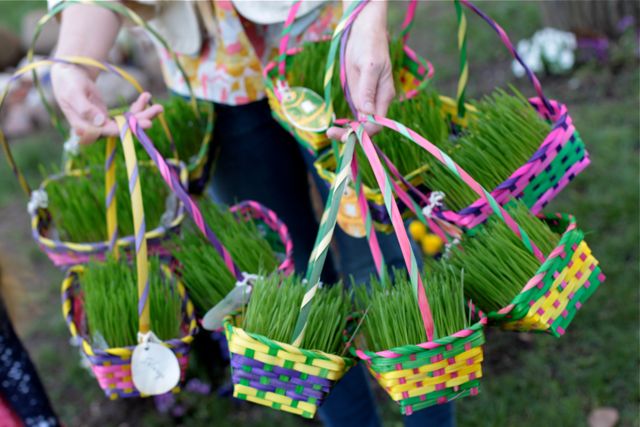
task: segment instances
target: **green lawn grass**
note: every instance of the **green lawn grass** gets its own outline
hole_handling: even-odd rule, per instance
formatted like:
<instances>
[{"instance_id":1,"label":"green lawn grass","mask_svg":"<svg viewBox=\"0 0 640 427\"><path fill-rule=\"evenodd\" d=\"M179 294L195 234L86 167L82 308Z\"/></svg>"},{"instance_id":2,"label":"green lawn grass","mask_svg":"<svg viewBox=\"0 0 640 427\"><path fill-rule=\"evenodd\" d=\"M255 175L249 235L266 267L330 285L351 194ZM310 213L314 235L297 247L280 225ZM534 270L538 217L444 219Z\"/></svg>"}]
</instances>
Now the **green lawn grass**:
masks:
<instances>
[{"instance_id":1,"label":"green lawn grass","mask_svg":"<svg viewBox=\"0 0 640 427\"><path fill-rule=\"evenodd\" d=\"M458 425L585 426L590 410L609 405L620 412L622 426L638 425L639 379L638 329L639 275L638 269L639 213L638 177L639 171L638 63L633 60L616 73L605 65L586 65L567 77L542 79L549 97L565 102L591 155L592 164L545 210L574 213L587 235L587 240L608 279L576 317L565 336L559 339L544 335L525 335L494 330L489 331L482 389L480 396L459 401L456 408ZM71 348L67 346L68 334L59 309L58 288L61 274L49 268L34 296L41 310L32 320L26 340L40 369L54 404L67 425L134 425L167 426L172 425L207 426L214 422L220 426L250 425L287 427L314 424L297 417L215 396L205 398L186 393L181 398L191 411L176 421L154 411L150 401L110 402L105 399L94 380L80 368ZM453 6L444 2L420 3L411 44L436 64L438 86L454 94L457 65ZM497 37L481 20L470 16L470 95L474 96L513 81L527 96L534 92L525 81L517 81L511 76L507 52L499 47ZM515 41L542 27L536 2L496 2L481 2L483 7L502 24ZM39 138L15 145L16 154L36 184L38 162L57 158L58 147ZM26 203L4 162L0 159L0 209L15 203ZM401 420L396 406L375 385L385 426L401 426ZM0 243L19 248L27 255L35 250L32 241L26 240Z\"/></svg>"}]
</instances>

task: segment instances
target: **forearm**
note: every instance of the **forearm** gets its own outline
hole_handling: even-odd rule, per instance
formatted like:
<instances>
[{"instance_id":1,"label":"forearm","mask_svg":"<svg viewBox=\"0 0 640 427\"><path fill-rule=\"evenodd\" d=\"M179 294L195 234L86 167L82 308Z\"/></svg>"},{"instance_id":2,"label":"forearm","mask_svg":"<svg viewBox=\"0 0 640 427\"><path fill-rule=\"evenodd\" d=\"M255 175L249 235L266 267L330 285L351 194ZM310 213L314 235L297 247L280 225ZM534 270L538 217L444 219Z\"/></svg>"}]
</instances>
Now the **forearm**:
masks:
<instances>
[{"instance_id":1,"label":"forearm","mask_svg":"<svg viewBox=\"0 0 640 427\"><path fill-rule=\"evenodd\" d=\"M388 3L387 0L370 0L358 16L358 21L364 23L368 26L371 26L371 29L378 30L383 27L386 31ZM342 0L343 8L346 11L353 3L357 3L357 0Z\"/></svg>"},{"instance_id":2,"label":"forearm","mask_svg":"<svg viewBox=\"0 0 640 427\"><path fill-rule=\"evenodd\" d=\"M74 5L69 7L62 12L62 19L56 52L56 56L83 56L102 61L106 60L108 54L115 42L121 23L120 17L110 10L101 7L88 5Z\"/></svg>"}]
</instances>

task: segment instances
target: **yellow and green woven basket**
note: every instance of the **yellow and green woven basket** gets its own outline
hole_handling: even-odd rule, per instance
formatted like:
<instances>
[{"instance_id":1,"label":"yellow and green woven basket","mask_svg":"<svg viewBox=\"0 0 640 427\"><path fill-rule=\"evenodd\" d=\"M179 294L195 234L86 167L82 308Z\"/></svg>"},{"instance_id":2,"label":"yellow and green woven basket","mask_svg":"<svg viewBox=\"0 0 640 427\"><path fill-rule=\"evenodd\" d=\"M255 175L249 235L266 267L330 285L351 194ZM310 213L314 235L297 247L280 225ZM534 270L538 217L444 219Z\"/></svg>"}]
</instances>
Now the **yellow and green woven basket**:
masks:
<instances>
[{"instance_id":1,"label":"yellow and green woven basket","mask_svg":"<svg viewBox=\"0 0 640 427\"><path fill-rule=\"evenodd\" d=\"M482 363L484 359L483 346L485 342L484 329L487 319L481 314L480 320L468 328L450 336L415 345L407 345L383 351L375 352L354 348L350 349L352 354L364 362L371 374L392 399L400 405L402 414L410 415L416 411L438 404L449 402L463 397L477 395L480 389L480 378L482 378Z\"/></svg>"},{"instance_id":2,"label":"yellow and green woven basket","mask_svg":"<svg viewBox=\"0 0 640 427\"><path fill-rule=\"evenodd\" d=\"M537 272L508 306L496 312L492 312L487 315L491 323L497 324L506 330L528 331L549 333L556 337L564 335L568 326L578 311L605 280L605 276L600 269L598 260L594 257L584 238L584 233L578 228L574 217L566 214L557 214L546 218L553 230L563 233L558 245L548 256Z\"/></svg>"}]
</instances>

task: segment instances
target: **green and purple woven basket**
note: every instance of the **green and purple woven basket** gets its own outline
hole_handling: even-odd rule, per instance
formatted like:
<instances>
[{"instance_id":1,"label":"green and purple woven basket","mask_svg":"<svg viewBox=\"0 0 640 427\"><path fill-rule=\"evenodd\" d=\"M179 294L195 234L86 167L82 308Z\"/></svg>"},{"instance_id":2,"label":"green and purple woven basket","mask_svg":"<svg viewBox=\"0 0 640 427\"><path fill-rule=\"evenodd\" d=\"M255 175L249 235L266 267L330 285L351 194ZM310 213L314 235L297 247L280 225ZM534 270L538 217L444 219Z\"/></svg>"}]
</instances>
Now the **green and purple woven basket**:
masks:
<instances>
[{"instance_id":1,"label":"green and purple woven basket","mask_svg":"<svg viewBox=\"0 0 640 427\"><path fill-rule=\"evenodd\" d=\"M223 321L231 358L232 381L234 385L234 397L279 410L296 414L309 419L313 418L318 408L326 398L334 384L341 379L354 363L352 359L322 352L302 349L296 346L275 341L261 335L249 333L237 326L238 316L229 316Z\"/></svg>"}]
</instances>

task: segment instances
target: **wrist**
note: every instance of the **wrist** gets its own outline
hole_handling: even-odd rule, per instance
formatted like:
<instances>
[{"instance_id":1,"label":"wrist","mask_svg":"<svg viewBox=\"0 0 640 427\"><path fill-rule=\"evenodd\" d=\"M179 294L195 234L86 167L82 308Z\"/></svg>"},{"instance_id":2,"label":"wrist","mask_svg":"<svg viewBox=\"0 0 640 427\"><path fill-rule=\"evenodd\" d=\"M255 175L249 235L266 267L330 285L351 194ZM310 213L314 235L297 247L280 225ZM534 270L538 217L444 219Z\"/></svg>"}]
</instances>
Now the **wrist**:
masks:
<instances>
[{"instance_id":1,"label":"wrist","mask_svg":"<svg viewBox=\"0 0 640 427\"><path fill-rule=\"evenodd\" d=\"M375 34L382 33L386 33L387 25L387 13L388 5L386 0L382 0L380 1L370 1L365 5L356 18L353 23L353 30L358 31L366 31ZM345 7L349 7L346 4Z\"/></svg>"},{"instance_id":2,"label":"wrist","mask_svg":"<svg viewBox=\"0 0 640 427\"><path fill-rule=\"evenodd\" d=\"M51 71L52 73L63 72L68 70L75 71L79 71L83 73L90 79L93 81L95 81L100 72L98 69L80 64L62 63L56 63L52 66Z\"/></svg>"}]
</instances>

